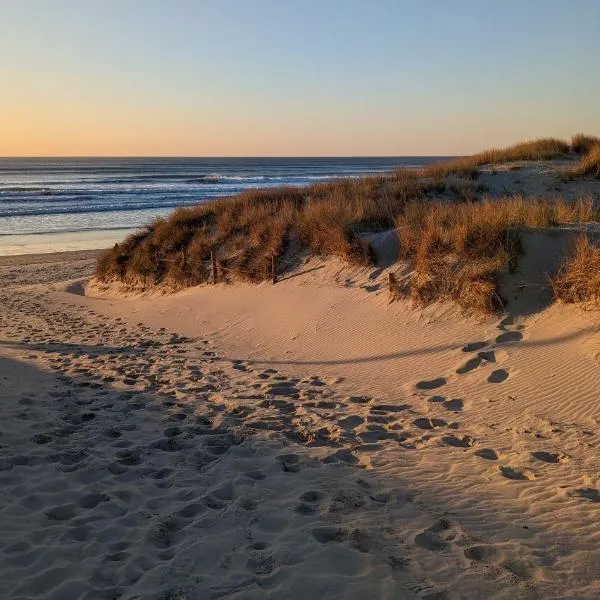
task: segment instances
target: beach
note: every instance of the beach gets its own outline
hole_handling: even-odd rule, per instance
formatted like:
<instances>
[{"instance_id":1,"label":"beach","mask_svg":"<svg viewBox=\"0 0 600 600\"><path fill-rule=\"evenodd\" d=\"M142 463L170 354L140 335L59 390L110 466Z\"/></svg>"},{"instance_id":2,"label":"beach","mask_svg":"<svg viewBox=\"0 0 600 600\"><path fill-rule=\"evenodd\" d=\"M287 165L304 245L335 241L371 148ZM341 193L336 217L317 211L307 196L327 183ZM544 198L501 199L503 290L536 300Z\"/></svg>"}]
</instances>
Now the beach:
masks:
<instances>
[{"instance_id":1,"label":"beach","mask_svg":"<svg viewBox=\"0 0 600 600\"><path fill-rule=\"evenodd\" d=\"M0 0L0 59L3 63L0 134L0 600L600 600L600 577L600 81L598 77L600 3L346 2L192 2Z\"/></svg>"},{"instance_id":2,"label":"beach","mask_svg":"<svg viewBox=\"0 0 600 600\"><path fill-rule=\"evenodd\" d=\"M599 318L592 312L554 304L538 313L474 319L442 304L417 311L403 302L390 302L385 271L355 267L333 260L310 259L277 283L200 286L172 294L128 295L88 284L96 262L93 252L3 258L0 267L1 384L4 420L1 429L1 484L2 596L8 598L307 598L546 598L597 597L598 474L597 458Z\"/></svg>"}]
</instances>

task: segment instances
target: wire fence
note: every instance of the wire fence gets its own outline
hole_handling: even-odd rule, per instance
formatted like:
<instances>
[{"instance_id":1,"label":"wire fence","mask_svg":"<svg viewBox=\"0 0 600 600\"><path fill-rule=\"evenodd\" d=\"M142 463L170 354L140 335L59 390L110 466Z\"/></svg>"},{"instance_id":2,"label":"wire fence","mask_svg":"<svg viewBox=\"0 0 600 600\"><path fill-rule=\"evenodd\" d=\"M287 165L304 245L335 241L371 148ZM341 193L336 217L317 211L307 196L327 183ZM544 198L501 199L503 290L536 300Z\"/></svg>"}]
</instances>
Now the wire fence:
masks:
<instances>
[{"instance_id":1,"label":"wire fence","mask_svg":"<svg viewBox=\"0 0 600 600\"><path fill-rule=\"evenodd\" d=\"M255 278L260 274L258 269L252 270L226 266L217 260L215 253L211 252L210 257L204 260L190 259L184 256L160 259L165 263L182 263L189 265L203 267L208 274L209 281L214 284L224 281L223 274L240 274ZM387 286L380 286L387 289L391 302L405 296L406 281L415 276L415 272L400 273L397 269L387 271ZM264 280L270 279L275 284L285 278L281 278L282 270L288 267L298 267L302 262L298 260L283 260L275 255L265 256ZM348 289L366 287L354 285L350 283L340 284L328 282L326 287L332 287Z\"/></svg>"},{"instance_id":2,"label":"wire fence","mask_svg":"<svg viewBox=\"0 0 600 600\"><path fill-rule=\"evenodd\" d=\"M197 266L202 267L207 271L211 271L213 283L217 283L219 279L219 275L224 273L241 274L256 277L258 273L257 269L253 270L227 266L217 260L215 254L211 252L211 256L207 259L190 259L185 256L159 259L163 263L176 264L178 263L190 266ZM275 255L265 257L265 276L269 275L275 284L281 269L290 266L296 266L299 264L297 260L283 260Z\"/></svg>"}]
</instances>

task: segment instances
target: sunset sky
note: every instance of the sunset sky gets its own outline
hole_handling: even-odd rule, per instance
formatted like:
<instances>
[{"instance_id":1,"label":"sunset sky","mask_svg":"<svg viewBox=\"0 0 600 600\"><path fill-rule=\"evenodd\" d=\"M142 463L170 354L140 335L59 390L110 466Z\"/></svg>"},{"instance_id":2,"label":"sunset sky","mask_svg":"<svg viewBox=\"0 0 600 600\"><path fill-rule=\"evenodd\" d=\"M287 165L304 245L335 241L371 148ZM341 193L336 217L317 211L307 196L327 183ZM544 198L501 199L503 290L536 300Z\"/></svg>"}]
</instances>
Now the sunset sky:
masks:
<instances>
[{"instance_id":1,"label":"sunset sky","mask_svg":"<svg viewBox=\"0 0 600 600\"><path fill-rule=\"evenodd\" d=\"M579 131L600 135L600 0L407 1L397 0L0 0L0 155L140 155L232 156L359 155L456 155L538 136L552 135L566 137Z\"/></svg>"}]
</instances>

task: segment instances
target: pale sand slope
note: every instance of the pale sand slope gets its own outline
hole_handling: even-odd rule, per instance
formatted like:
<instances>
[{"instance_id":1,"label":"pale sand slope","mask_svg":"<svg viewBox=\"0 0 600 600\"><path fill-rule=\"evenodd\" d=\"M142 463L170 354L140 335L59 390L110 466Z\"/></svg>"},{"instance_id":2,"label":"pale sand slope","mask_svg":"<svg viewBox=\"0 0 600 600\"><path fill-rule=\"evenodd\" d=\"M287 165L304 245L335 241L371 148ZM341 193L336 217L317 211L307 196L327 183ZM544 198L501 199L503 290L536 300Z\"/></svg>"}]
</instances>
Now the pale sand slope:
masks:
<instances>
[{"instance_id":1,"label":"pale sand slope","mask_svg":"<svg viewBox=\"0 0 600 600\"><path fill-rule=\"evenodd\" d=\"M600 486L598 479L598 317L558 306L533 317L517 317L479 323L438 308L419 313L399 303L388 304L381 273L365 273L310 262L315 270L273 285L200 287L168 297L126 298L80 296L83 281L60 286L51 282L85 275L93 261L70 259L59 266L1 266L0 312L2 343L0 507L1 597L13 598L598 598Z\"/></svg>"},{"instance_id":2,"label":"pale sand slope","mask_svg":"<svg viewBox=\"0 0 600 600\"><path fill-rule=\"evenodd\" d=\"M484 186L487 194L493 197L497 197L509 194L522 194L545 198L560 198L570 200L580 197L589 197L600 200L600 180L591 178L582 178L569 181L565 181L561 174L576 165L580 157L574 157L561 158L545 161L519 161L496 165L487 165L480 167L480 173L476 181L478 185Z\"/></svg>"}]
</instances>

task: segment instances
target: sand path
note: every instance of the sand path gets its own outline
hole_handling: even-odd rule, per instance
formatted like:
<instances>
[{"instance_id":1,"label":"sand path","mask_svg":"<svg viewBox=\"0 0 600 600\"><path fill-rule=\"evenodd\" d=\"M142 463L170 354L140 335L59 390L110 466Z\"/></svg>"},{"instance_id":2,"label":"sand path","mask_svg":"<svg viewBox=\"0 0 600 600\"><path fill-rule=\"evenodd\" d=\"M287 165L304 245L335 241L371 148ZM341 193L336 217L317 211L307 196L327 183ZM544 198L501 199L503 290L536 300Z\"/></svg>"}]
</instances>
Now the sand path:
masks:
<instances>
[{"instance_id":1,"label":"sand path","mask_svg":"<svg viewBox=\"0 0 600 600\"><path fill-rule=\"evenodd\" d=\"M210 305L191 329L180 299L109 303L64 293L56 283L86 271L92 262L86 259L44 265L0 266L1 396L3 420L0 430L0 526L1 594L8 598L360 598L596 598L600 496L595 450L598 446L595 361L586 323L555 325L552 313L533 319L467 325L457 320L441 328L435 318L403 320L403 340L394 354L384 345L397 334L384 319L381 336L364 336L363 355L378 350L384 359L364 362L341 360L319 345L323 332L311 333L315 307L305 302L306 328L296 319L296 339L278 353L274 342L292 339L280 331L263 334L225 302L228 289L218 298L228 323L216 329ZM329 314L348 319L347 289L328 299ZM589 340L583 353L573 351L582 338ZM237 345L246 343L250 356L240 357ZM371 300L357 307L372 315ZM327 320L329 343L337 328ZM227 340L235 322L236 340Z\"/></svg>"}]
</instances>

